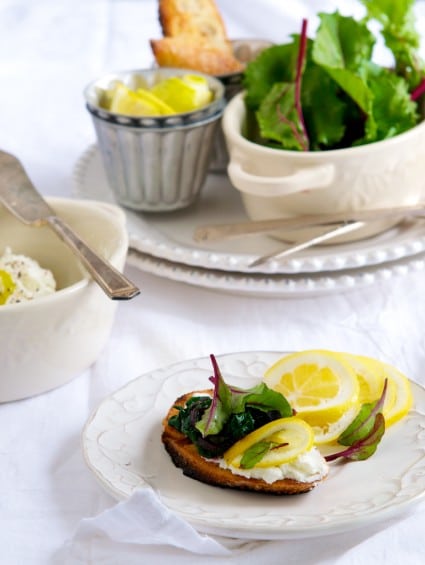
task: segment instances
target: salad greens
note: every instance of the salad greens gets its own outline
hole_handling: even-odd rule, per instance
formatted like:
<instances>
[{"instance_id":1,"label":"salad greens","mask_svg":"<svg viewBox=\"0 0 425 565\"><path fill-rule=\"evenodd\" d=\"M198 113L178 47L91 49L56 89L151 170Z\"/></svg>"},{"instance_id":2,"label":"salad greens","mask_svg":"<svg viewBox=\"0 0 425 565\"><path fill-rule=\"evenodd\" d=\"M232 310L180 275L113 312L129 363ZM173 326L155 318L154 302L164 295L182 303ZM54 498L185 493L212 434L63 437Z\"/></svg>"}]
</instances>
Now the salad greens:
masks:
<instances>
[{"instance_id":1,"label":"salad greens","mask_svg":"<svg viewBox=\"0 0 425 565\"><path fill-rule=\"evenodd\" d=\"M363 404L354 420L338 438L338 444L348 446L347 449L329 455L324 458L329 462L341 458L352 460L365 460L372 456L375 452L385 432L385 421L382 411L385 399L387 387L387 381L386 379L381 396L377 401ZM241 459L240 466L244 469L249 469L253 467L270 451L278 448L285 444L265 440L256 443L246 450Z\"/></svg>"},{"instance_id":2,"label":"salad greens","mask_svg":"<svg viewBox=\"0 0 425 565\"><path fill-rule=\"evenodd\" d=\"M359 0L366 8L366 16L360 22L336 12L319 14L320 23L314 39L307 38L307 21L303 21L301 32L293 35L290 43L272 46L261 53L255 60L248 64L244 74L245 100L248 112L247 136L253 141L277 148L304 151L328 150L365 144L395 136L415 126L420 120L417 98L425 91L425 65L418 55L419 35L414 27L413 0ZM378 23L385 45L392 53L394 60L393 69L377 65L372 59L376 36L368 29L371 22Z\"/></svg>"},{"instance_id":3,"label":"salad greens","mask_svg":"<svg viewBox=\"0 0 425 565\"><path fill-rule=\"evenodd\" d=\"M287 443L280 443L269 441L261 441L254 444L245 451L241 459L240 464L241 469L248 469L252 468L268 454L271 450L279 448L288 445Z\"/></svg>"},{"instance_id":4,"label":"salad greens","mask_svg":"<svg viewBox=\"0 0 425 565\"><path fill-rule=\"evenodd\" d=\"M363 460L368 458L374 454L381 439L385 432L385 420L382 411L385 399L387 387L387 379L385 379L383 390L380 398L375 402L363 404L357 416L344 432L339 436L338 441L341 445L349 446L344 450L324 457L328 461L332 461L341 457L352 460Z\"/></svg>"},{"instance_id":5,"label":"salad greens","mask_svg":"<svg viewBox=\"0 0 425 565\"><path fill-rule=\"evenodd\" d=\"M253 431L271 421L279 418L292 416L293 412L288 402L283 395L268 388L266 384L262 383L246 390L229 386L224 381L214 355L210 356L215 375L209 378L214 385L213 397L197 396L188 400L185 407L178 407L179 413L169 419L169 424L185 434L197 447L200 454L206 457L215 457L220 456L237 441Z\"/></svg>"},{"instance_id":6,"label":"salad greens","mask_svg":"<svg viewBox=\"0 0 425 565\"><path fill-rule=\"evenodd\" d=\"M215 357L212 353L210 357L215 374L209 379L214 385L213 396L192 396L184 406L175 406L179 413L168 419L168 424L184 434L194 444L201 455L208 458L220 457L236 442L255 430L276 419L293 416L293 410L284 395L269 388L264 382L245 390L227 385L222 376ZM365 460L374 454L385 431L385 421L382 413L387 389L387 379L385 381L382 393L377 401L362 405L355 419L338 438L338 442L348 448L324 457L328 461L332 461L341 457L352 460ZM247 469L254 467L270 450L281 447L286 444L265 440L256 443L246 450L241 459L241 467Z\"/></svg>"}]
</instances>

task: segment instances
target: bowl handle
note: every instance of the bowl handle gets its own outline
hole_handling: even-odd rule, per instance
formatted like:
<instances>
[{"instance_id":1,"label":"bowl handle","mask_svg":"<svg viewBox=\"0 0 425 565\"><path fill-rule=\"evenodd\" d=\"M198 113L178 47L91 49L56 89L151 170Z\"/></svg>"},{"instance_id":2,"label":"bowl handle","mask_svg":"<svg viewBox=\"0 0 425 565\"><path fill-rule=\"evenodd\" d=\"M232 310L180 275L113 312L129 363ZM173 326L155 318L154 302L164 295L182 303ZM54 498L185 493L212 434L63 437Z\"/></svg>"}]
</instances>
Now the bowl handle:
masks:
<instances>
[{"instance_id":1,"label":"bowl handle","mask_svg":"<svg viewBox=\"0 0 425 565\"><path fill-rule=\"evenodd\" d=\"M318 189L326 187L333 181L335 174L335 167L331 164L324 164L301 169L290 175L279 177L271 177L254 175L249 173L243 169L240 163L231 161L228 167L228 173L231 181L238 190L256 196L272 197L289 195L306 190Z\"/></svg>"}]
</instances>

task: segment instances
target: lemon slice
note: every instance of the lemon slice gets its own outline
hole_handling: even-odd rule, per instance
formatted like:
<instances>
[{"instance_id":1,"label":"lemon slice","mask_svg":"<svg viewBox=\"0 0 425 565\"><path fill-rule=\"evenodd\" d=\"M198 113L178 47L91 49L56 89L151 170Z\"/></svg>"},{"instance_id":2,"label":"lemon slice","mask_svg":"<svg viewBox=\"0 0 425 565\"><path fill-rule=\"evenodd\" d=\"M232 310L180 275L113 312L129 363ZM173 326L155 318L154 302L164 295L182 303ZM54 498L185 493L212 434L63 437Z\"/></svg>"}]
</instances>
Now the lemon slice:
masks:
<instances>
[{"instance_id":1,"label":"lemon slice","mask_svg":"<svg viewBox=\"0 0 425 565\"><path fill-rule=\"evenodd\" d=\"M372 391L378 386L379 392L374 391L368 398L364 398L363 402L369 402L375 400L380 397L384 384L385 379L387 379L387 390L383 409L383 413L387 428L402 419L409 411L413 403L413 398L409 381L406 376L397 369L391 365L369 357L363 356L356 356L357 360L362 363L366 370L363 374L363 379L367 381L367 385Z\"/></svg>"},{"instance_id":2,"label":"lemon slice","mask_svg":"<svg viewBox=\"0 0 425 565\"><path fill-rule=\"evenodd\" d=\"M111 95L110 111L114 113L132 116L157 116L176 113L175 111L161 100L158 99L147 90L139 89L135 92L130 89L120 82L116 86Z\"/></svg>"},{"instance_id":3,"label":"lemon slice","mask_svg":"<svg viewBox=\"0 0 425 565\"><path fill-rule=\"evenodd\" d=\"M197 107L206 105L213 100L213 94L206 79L203 77L189 74L184 76L183 79L187 86L193 89L196 93L196 101Z\"/></svg>"},{"instance_id":4,"label":"lemon slice","mask_svg":"<svg viewBox=\"0 0 425 565\"><path fill-rule=\"evenodd\" d=\"M359 384L355 372L349 362L341 354L325 350L309 350L301 352L293 353L282 358L266 371L264 378L265 383L271 388L283 394L295 410L297 415L313 427L316 443L320 444L334 441L355 417L360 407L359 400Z\"/></svg>"},{"instance_id":5,"label":"lemon slice","mask_svg":"<svg viewBox=\"0 0 425 565\"><path fill-rule=\"evenodd\" d=\"M377 375L376 371L365 362L366 358L361 356L347 353L342 354L351 365L355 372L359 383L359 404L368 403L377 400L381 395L383 390L384 382L383 378Z\"/></svg>"},{"instance_id":6,"label":"lemon slice","mask_svg":"<svg viewBox=\"0 0 425 565\"><path fill-rule=\"evenodd\" d=\"M380 362L371 358L363 356L344 353L343 354L350 363L355 371L359 382L359 404L374 402L379 399L383 391L385 375ZM395 404L397 392L397 388L395 384L392 380L388 380L386 393L383 410L384 417Z\"/></svg>"},{"instance_id":7,"label":"lemon slice","mask_svg":"<svg viewBox=\"0 0 425 565\"><path fill-rule=\"evenodd\" d=\"M291 461L303 453L311 449L314 442L314 434L312 429L306 422L299 418L295 417L288 417L275 420L252 432L234 444L223 456L227 464L239 468L243 454L251 447L256 444L263 441L269 441L276 445L267 452L260 461L255 464L255 468L262 468L280 465Z\"/></svg>"},{"instance_id":8,"label":"lemon slice","mask_svg":"<svg viewBox=\"0 0 425 565\"><path fill-rule=\"evenodd\" d=\"M16 287L16 285L12 277L8 272L4 270L0 270L0 305L4 305L8 299L13 293Z\"/></svg>"},{"instance_id":9,"label":"lemon slice","mask_svg":"<svg viewBox=\"0 0 425 565\"><path fill-rule=\"evenodd\" d=\"M161 115L166 115L175 114L176 110L171 106L167 104L148 90L143 88L138 88L136 91L137 96L146 103L156 107L160 111Z\"/></svg>"},{"instance_id":10,"label":"lemon slice","mask_svg":"<svg viewBox=\"0 0 425 565\"><path fill-rule=\"evenodd\" d=\"M165 103L173 107L176 112L187 112L195 110L207 104L211 101L213 96L207 81L204 77L193 75L185 75L182 77L171 77L160 82L152 87L151 92Z\"/></svg>"},{"instance_id":11,"label":"lemon slice","mask_svg":"<svg viewBox=\"0 0 425 565\"><path fill-rule=\"evenodd\" d=\"M105 109L110 110L114 94L119 85L124 85L120 80L114 80L109 84L107 89L103 89L99 88L97 92L98 94L98 102L100 107Z\"/></svg>"},{"instance_id":12,"label":"lemon slice","mask_svg":"<svg viewBox=\"0 0 425 565\"><path fill-rule=\"evenodd\" d=\"M299 415L318 414L340 415L348 408L358 403L359 386L356 374L348 361L340 354L325 350L308 350L287 355L279 360L267 370L264 376L265 383L270 387L282 393Z\"/></svg>"},{"instance_id":13,"label":"lemon slice","mask_svg":"<svg viewBox=\"0 0 425 565\"><path fill-rule=\"evenodd\" d=\"M363 403L369 403L379 399L383 390L385 379L387 379L387 389L383 409L383 413L387 427L397 422L407 414L412 406L413 400L410 384L406 376L393 366L365 356L327 351L315 350L291 354L281 359L266 372L264 380L268 386L282 393L296 411L298 417L302 418L313 428L317 444L333 443L354 419Z\"/></svg>"}]
</instances>

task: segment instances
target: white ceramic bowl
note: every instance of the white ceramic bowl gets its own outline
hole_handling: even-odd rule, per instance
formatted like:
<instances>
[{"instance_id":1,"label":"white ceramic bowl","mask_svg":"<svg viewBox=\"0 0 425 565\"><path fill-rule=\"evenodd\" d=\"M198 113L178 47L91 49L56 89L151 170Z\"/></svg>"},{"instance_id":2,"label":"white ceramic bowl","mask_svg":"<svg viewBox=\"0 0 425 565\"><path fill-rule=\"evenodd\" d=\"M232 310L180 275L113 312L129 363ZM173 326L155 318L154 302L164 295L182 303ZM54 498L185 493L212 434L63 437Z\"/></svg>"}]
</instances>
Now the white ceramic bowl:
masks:
<instances>
[{"instance_id":1,"label":"white ceramic bowl","mask_svg":"<svg viewBox=\"0 0 425 565\"><path fill-rule=\"evenodd\" d=\"M0 379L0 402L11 401L35 395L63 385L86 369L96 360L109 337L117 302L109 299L87 273L72 253L48 227L30 227L21 223L0 205L0 256L6 247L10 247L14 253L22 253L37 260L42 266L51 270L55 276L58 290L53 294L29 302L0 306L0 341L2 352ZM92 201L55 198L48 198L49 203L93 248L120 270L124 267L128 246L128 239L124 214L118 206Z\"/></svg>"},{"instance_id":2,"label":"white ceramic bowl","mask_svg":"<svg viewBox=\"0 0 425 565\"><path fill-rule=\"evenodd\" d=\"M222 120L224 133L230 156L228 172L232 184L240 191L248 216L255 220L283 217L292 217L305 214L322 214L418 204L424 195L425 161L423 154L425 143L425 121L408 131L389 139L357 147L326 151L302 152L275 149L254 143L244 137L246 113L243 93L239 93L226 106ZM375 235L398 222L385 220L370 222L364 227L342 238L335 238L332 242L353 240ZM291 232L279 231L274 235L287 240L294 240L313 235L311 231L297 230Z\"/></svg>"}]
</instances>

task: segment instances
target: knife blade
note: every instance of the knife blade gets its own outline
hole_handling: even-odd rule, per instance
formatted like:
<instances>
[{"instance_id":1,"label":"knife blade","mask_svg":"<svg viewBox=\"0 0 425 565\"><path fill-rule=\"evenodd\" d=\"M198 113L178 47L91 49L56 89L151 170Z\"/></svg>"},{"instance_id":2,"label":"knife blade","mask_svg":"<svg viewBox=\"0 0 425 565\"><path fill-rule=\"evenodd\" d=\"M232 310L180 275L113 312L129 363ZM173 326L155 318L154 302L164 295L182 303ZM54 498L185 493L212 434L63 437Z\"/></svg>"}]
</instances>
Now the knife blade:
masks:
<instances>
[{"instance_id":1,"label":"knife blade","mask_svg":"<svg viewBox=\"0 0 425 565\"><path fill-rule=\"evenodd\" d=\"M293 245L280 251L276 251L260 257L256 259L247 266L252 267L257 267L268 262L272 259L280 259L294 254L300 251L342 235L352 232L364 226L366 222L347 222L339 225L338 226L324 232L317 236L308 238L303 241Z\"/></svg>"},{"instance_id":2,"label":"knife blade","mask_svg":"<svg viewBox=\"0 0 425 565\"><path fill-rule=\"evenodd\" d=\"M354 212L345 212L316 215L312 214L287 218L280 218L265 220L256 220L242 222L222 224L212 224L197 227L193 234L193 239L198 242L205 241L217 241L228 238L272 232L279 229L286 230L291 230L300 229L308 227L333 225L341 223L347 223L355 221L373 221L384 219L425 216L425 201L415 205L387 208L363 210Z\"/></svg>"},{"instance_id":3,"label":"knife blade","mask_svg":"<svg viewBox=\"0 0 425 565\"><path fill-rule=\"evenodd\" d=\"M102 258L85 242L81 239L63 219L58 216L35 188L19 160L13 155L0 151L0 202L17 218L25 224L36 227L47 225L67 244L84 265L90 274L108 296L113 299L131 299L140 293L139 289L121 273L107 261Z\"/></svg>"}]
</instances>

